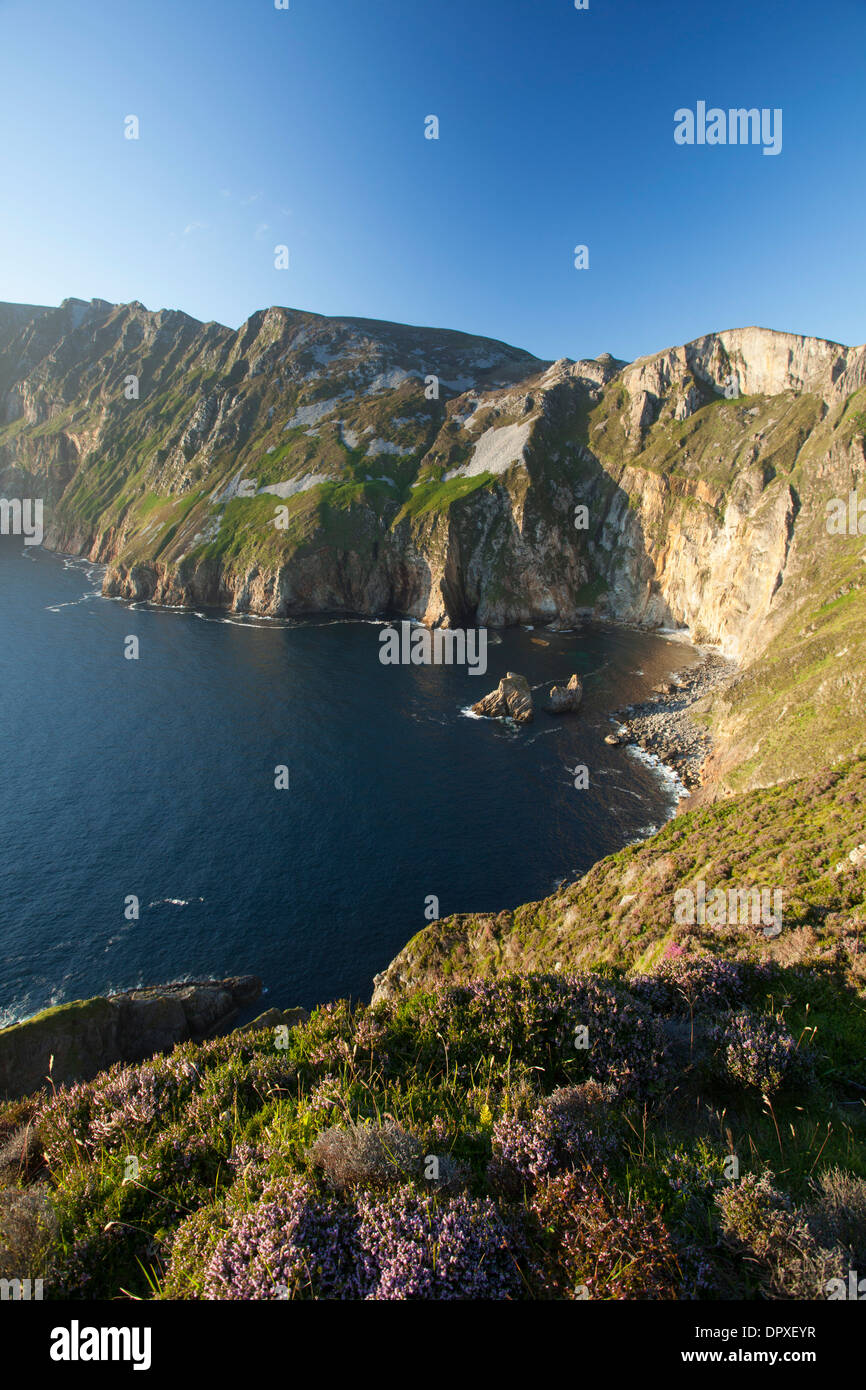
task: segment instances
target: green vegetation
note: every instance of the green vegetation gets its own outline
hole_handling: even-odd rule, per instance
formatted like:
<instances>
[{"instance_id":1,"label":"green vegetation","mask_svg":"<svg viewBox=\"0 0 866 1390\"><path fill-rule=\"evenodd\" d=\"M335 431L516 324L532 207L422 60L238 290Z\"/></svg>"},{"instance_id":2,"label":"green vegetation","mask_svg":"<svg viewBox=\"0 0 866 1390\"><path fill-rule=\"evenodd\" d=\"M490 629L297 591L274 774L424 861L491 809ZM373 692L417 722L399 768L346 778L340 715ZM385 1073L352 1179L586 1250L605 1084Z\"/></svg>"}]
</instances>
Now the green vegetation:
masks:
<instances>
[{"instance_id":1,"label":"green vegetation","mask_svg":"<svg viewBox=\"0 0 866 1390\"><path fill-rule=\"evenodd\" d=\"M373 1007L323 1006L304 1025L239 1033L135 1066L115 1066L94 1081L0 1107L0 1271L44 1279L50 1298L698 1298L826 1295L827 1280L845 1275L863 1253L865 1111L850 1103L852 1062L864 1056L866 1021L833 969L741 965L708 957L690 962L669 957L652 976L532 975L417 992Z\"/></svg>"},{"instance_id":2,"label":"green vegetation","mask_svg":"<svg viewBox=\"0 0 866 1390\"><path fill-rule=\"evenodd\" d=\"M407 517L415 518L436 513L446 513L454 503L471 496L481 489L490 487L495 481L492 474L485 472L480 474L467 477L457 477L444 481L432 479L419 484L405 503L395 519L395 525Z\"/></svg>"}]
</instances>

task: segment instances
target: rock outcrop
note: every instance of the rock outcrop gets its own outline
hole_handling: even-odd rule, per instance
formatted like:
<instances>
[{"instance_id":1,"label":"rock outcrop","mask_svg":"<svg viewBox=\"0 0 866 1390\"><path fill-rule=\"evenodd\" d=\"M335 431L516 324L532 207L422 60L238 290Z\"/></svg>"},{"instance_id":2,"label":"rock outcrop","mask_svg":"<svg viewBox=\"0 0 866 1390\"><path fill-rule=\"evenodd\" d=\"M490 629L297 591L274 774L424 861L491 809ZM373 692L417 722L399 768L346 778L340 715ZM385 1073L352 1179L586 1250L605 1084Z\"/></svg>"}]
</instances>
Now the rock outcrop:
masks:
<instances>
[{"instance_id":1,"label":"rock outcrop","mask_svg":"<svg viewBox=\"0 0 866 1390\"><path fill-rule=\"evenodd\" d=\"M233 1031L242 1032L248 1032L279 1027L293 1028L308 1021L310 1016L308 1010L300 1007L284 1010L274 1007L269 1009L251 1021L239 1027Z\"/></svg>"},{"instance_id":2,"label":"rock outcrop","mask_svg":"<svg viewBox=\"0 0 866 1390\"><path fill-rule=\"evenodd\" d=\"M163 1052L188 1039L199 1041L229 1029L241 1010L257 1000L262 990L261 980L251 975L216 981L192 982L137 989L122 993L59 1005L0 1031L0 1099L26 1095L51 1083L57 1085L90 1079L117 1061L132 1062Z\"/></svg>"},{"instance_id":3,"label":"rock outcrop","mask_svg":"<svg viewBox=\"0 0 866 1390\"><path fill-rule=\"evenodd\" d=\"M566 686L554 685L549 692L549 709L551 713L558 714L576 712L582 702L583 690L582 681L576 673L571 676Z\"/></svg>"},{"instance_id":4,"label":"rock outcrop","mask_svg":"<svg viewBox=\"0 0 866 1390\"><path fill-rule=\"evenodd\" d=\"M510 718L519 724L532 722L534 715L532 695L526 678L514 672L508 672L500 682L498 687L473 706L473 711L476 715L493 718Z\"/></svg>"}]
</instances>

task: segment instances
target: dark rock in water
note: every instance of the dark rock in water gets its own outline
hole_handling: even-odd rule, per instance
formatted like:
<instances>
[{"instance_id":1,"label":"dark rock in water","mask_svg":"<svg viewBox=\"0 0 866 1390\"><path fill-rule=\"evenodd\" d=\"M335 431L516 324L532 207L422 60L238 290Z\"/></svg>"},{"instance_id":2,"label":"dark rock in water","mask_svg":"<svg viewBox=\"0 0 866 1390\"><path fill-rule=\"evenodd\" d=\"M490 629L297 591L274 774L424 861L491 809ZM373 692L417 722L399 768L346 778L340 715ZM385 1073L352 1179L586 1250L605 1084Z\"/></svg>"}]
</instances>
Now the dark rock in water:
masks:
<instances>
[{"instance_id":1,"label":"dark rock in water","mask_svg":"<svg viewBox=\"0 0 866 1390\"><path fill-rule=\"evenodd\" d=\"M495 691L491 692L472 707L474 713L486 717L511 717L516 723L527 723L532 721L534 716L532 697L529 685L525 677L513 672L508 672Z\"/></svg>"},{"instance_id":2,"label":"dark rock in water","mask_svg":"<svg viewBox=\"0 0 866 1390\"><path fill-rule=\"evenodd\" d=\"M188 1039L199 1041L228 1029L241 1010L261 995L261 980L251 975L220 981L195 982L148 987L110 996L68 1003L51 1008L22 1023L0 1030L0 1097L10 1098L26 1095L48 1084L49 1073L54 1086L89 1079L116 1062L136 1062L170 1049Z\"/></svg>"},{"instance_id":3,"label":"dark rock in water","mask_svg":"<svg viewBox=\"0 0 866 1390\"><path fill-rule=\"evenodd\" d=\"M613 746L618 746L625 741L618 735L614 733L605 734L604 742L608 745Z\"/></svg>"},{"instance_id":4,"label":"dark rock in water","mask_svg":"<svg viewBox=\"0 0 866 1390\"><path fill-rule=\"evenodd\" d=\"M574 673L566 686L555 685L551 688L548 707L551 712L557 714L575 712L579 707L582 700L583 690L581 678Z\"/></svg>"}]
</instances>

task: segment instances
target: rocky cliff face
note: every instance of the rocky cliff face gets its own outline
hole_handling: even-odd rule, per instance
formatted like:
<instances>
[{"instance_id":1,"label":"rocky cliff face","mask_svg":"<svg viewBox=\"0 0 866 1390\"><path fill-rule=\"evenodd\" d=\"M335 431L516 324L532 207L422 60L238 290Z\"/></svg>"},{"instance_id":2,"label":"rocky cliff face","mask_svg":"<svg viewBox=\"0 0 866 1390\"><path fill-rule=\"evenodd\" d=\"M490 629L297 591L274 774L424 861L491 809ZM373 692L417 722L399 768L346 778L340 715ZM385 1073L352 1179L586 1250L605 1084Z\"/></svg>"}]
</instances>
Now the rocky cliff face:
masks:
<instances>
[{"instance_id":1,"label":"rocky cliff face","mask_svg":"<svg viewBox=\"0 0 866 1390\"><path fill-rule=\"evenodd\" d=\"M261 981L250 975L224 980L157 986L57 1006L0 1031L0 1099L27 1095L51 1083L56 1086L89 1079L116 1062L134 1062L173 1048L177 1043L191 1039L202 1040L230 1027L241 1009L253 1003L261 994Z\"/></svg>"},{"instance_id":2,"label":"rocky cliff face","mask_svg":"<svg viewBox=\"0 0 866 1390\"><path fill-rule=\"evenodd\" d=\"M455 333L271 308L255 315L237 331L141 306L67 301L56 311L10 305L0 309L0 491L46 499L47 545L107 562L106 593L162 603L212 605L277 616L335 609L364 615L409 614L432 624L574 623L588 614L642 624L684 627L739 661L759 657L797 613L832 592L860 544L856 536L826 544L825 503L856 488L865 464L866 350L754 328L717 333L626 365L606 355L594 361L544 363L502 343Z\"/></svg>"}]
</instances>

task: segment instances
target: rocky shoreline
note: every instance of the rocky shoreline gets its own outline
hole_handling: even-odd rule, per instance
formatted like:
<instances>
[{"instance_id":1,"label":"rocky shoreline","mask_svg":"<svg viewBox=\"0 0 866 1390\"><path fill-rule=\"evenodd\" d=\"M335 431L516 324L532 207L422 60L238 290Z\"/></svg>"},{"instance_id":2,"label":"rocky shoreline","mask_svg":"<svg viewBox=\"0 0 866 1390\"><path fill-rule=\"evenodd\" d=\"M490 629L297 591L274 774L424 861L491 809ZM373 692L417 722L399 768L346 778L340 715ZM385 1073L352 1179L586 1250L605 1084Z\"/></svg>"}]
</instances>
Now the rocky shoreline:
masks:
<instances>
[{"instance_id":1,"label":"rocky shoreline","mask_svg":"<svg viewBox=\"0 0 866 1390\"><path fill-rule=\"evenodd\" d=\"M616 711L619 727L616 734L608 736L608 742L635 745L654 756L677 776L688 792L696 791L703 783L703 769L712 747L712 739L708 732L691 717L690 709L713 690L727 684L737 669L736 663L714 652L705 652L698 663L676 673L656 687L649 700Z\"/></svg>"}]
</instances>

